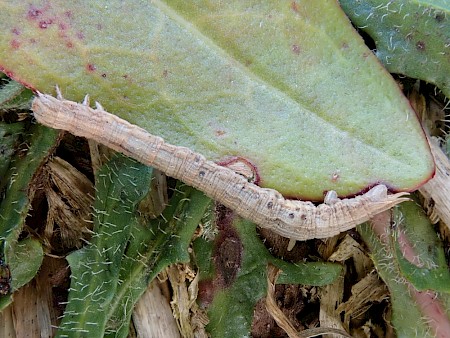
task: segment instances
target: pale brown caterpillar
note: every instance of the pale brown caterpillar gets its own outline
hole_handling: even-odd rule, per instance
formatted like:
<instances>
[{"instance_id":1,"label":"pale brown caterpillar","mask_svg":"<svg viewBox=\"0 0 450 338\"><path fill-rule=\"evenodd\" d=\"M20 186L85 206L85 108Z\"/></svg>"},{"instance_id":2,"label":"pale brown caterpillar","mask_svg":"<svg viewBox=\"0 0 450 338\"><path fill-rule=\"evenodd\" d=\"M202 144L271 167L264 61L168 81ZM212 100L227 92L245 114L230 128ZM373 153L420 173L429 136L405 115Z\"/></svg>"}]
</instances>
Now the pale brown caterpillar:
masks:
<instances>
[{"instance_id":1,"label":"pale brown caterpillar","mask_svg":"<svg viewBox=\"0 0 450 338\"><path fill-rule=\"evenodd\" d=\"M39 123L53 128L65 130L75 135L92 139L147 165L155 167L166 174L200 190L210 197L234 211L241 216L263 227L271 230L285 237L297 240L305 240L315 238L326 238L340 233L368 220L377 214L406 200L404 191L389 196L386 186L379 184L363 195L348 199L338 199L334 192L328 194L325 203L316 206L309 202L285 199L280 193L272 189L262 188L250 182L244 177L227 168L208 160L203 156L187 148L166 144L162 138L152 135L145 130L105 111L98 102L95 109L89 107L88 96L81 104L63 99L58 92L58 99L46 94L38 93L31 106L35 117Z\"/></svg>"}]
</instances>

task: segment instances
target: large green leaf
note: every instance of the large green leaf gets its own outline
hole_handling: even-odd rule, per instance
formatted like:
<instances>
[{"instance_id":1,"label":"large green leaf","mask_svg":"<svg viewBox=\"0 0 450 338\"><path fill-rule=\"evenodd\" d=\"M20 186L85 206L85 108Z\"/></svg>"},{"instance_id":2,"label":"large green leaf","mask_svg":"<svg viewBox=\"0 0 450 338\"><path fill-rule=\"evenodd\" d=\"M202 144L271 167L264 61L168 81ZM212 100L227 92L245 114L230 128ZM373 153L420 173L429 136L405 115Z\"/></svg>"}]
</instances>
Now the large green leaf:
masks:
<instances>
[{"instance_id":1,"label":"large green leaf","mask_svg":"<svg viewBox=\"0 0 450 338\"><path fill-rule=\"evenodd\" d=\"M171 143L189 147L204 154L210 159L220 161L230 156L243 156L255 165L261 178L261 186L274 188L288 196L322 199L325 190L335 190L344 195L355 193L376 182L384 182L396 189L412 190L430 176L433 170L432 159L420 126L408 103L393 80L363 43L335 1L191 1L62 1L3 1L0 13L0 67L12 77L43 92L54 92L53 85L58 84L68 99L80 100L87 92L108 110L164 138Z\"/></svg>"}]
</instances>

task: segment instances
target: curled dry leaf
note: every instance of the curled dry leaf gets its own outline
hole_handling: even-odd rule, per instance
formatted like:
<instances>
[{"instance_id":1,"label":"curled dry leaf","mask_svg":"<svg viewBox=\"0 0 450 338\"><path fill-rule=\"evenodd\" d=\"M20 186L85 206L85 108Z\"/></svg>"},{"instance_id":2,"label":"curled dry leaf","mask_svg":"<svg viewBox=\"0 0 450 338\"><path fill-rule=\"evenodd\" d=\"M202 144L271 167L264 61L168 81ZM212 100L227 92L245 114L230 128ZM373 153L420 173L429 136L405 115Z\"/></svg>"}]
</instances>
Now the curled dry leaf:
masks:
<instances>
[{"instance_id":1,"label":"curled dry leaf","mask_svg":"<svg viewBox=\"0 0 450 338\"><path fill-rule=\"evenodd\" d=\"M39 92L32 105L32 110L37 121L49 127L68 131L75 135L94 140L135 159L140 162L160 170L169 176L178 179L191 186L202 191L207 195L234 211L241 216L263 227L271 230L285 237L300 240L329 237L354 227L380 213L407 199L404 192L389 195L385 185L377 185L363 195L348 199L326 198L324 203L317 206L309 202L285 199L280 193L272 189L262 188L250 182L243 176L228 168L208 160L203 156L187 148L168 144L162 138L152 135L145 130L105 111L98 102L96 109L89 107L87 97L83 105L63 99L61 95L57 98Z\"/></svg>"}]
</instances>

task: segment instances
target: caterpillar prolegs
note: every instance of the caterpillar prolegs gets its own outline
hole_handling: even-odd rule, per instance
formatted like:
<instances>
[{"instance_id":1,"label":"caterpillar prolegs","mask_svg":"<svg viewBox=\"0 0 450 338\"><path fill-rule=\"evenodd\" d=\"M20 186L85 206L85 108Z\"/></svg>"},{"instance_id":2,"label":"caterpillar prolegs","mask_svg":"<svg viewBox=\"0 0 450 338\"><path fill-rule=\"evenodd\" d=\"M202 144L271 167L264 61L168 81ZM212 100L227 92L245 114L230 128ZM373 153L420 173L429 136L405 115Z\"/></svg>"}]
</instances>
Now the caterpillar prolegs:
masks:
<instances>
[{"instance_id":1,"label":"caterpillar prolegs","mask_svg":"<svg viewBox=\"0 0 450 338\"><path fill-rule=\"evenodd\" d=\"M309 202L285 199L280 193L272 189L262 188L250 182L243 176L228 168L208 160L203 156L187 148L167 144L162 138L151 134L145 130L105 111L100 104L96 103L96 109L90 108L88 97L81 104L63 99L58 90L57 98L38 92L31 106L37 122L52 128L65 130L75 135L93 140L135 159L140 162L158 169L166 174L200 190L210 197L234 211L241 216L259 225L290 239L301 240L329 237L352 228L370 219L375 215L409 199L402 197L408 194L404 192L389 195L385 185L377 185L361 196L347 199L337 199L333 193L328 194L324 203L317 206Z\"/></svg>"}]
</instances>

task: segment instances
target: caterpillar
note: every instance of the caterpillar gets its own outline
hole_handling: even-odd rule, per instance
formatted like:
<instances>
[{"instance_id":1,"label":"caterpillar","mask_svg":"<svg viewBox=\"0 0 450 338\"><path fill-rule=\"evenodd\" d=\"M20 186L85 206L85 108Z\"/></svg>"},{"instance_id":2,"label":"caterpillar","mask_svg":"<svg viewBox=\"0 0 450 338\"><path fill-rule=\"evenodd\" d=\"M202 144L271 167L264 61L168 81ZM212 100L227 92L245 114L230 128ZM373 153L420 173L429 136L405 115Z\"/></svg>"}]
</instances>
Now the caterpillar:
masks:
<instances>
[{"instance_id":1,"label":"caterpillar","mask_svg":"<svg viewBox=\"0 0 450 338\"><path fill-rule=\"evenodd\" d=\"M82 104L64 99L58 89L57 98L37 92L32 104L32 110L37 121L46 126L67 131L74 135L94 140L114 150L122 153L142 163L158 169L166 174L200 190L213 199L236 212L240 216L291 240L303 240L330 237L352 228L370 219L375 215L409 199L404 197L409 193L404 192L389 194L386 185L377 185L364 194L353 198L339 200L335 192L328 192L325 202L317 206L310 202L286 199L276 190L260 187L228 168L215 163L188 148L169 144L160 137L151 134L145 130L105 111L101 105L96 102L96 109L90 108L88 95Z\"/></svg>"}]
</instances>

